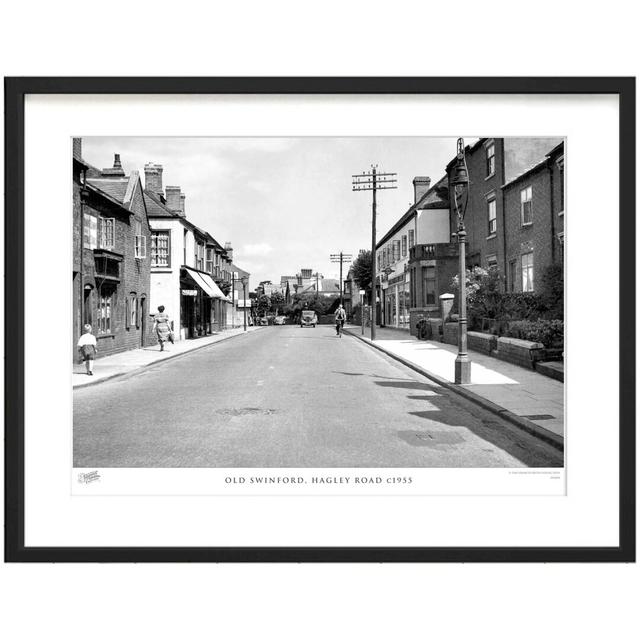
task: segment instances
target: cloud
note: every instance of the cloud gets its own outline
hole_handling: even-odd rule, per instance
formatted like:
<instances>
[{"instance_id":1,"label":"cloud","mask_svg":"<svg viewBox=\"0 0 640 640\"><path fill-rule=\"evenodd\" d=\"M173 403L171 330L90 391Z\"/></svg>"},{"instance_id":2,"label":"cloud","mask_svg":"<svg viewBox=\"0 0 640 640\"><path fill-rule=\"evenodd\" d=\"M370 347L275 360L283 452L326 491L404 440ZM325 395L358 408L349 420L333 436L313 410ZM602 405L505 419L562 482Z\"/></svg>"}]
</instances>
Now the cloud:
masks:
<instances>
[{"instance_id":1,"label":"cloud","mask_svg":"<svg viewBox=\"0 0 640 640\"><path fill-rule=\"evenodd\" d=\"M249 257L266 256L274 250L272 246L267 243L257 243L255 244L248 244L243 246L241 250L242 255L245 255Z\"/></svg>"}]
</instances>

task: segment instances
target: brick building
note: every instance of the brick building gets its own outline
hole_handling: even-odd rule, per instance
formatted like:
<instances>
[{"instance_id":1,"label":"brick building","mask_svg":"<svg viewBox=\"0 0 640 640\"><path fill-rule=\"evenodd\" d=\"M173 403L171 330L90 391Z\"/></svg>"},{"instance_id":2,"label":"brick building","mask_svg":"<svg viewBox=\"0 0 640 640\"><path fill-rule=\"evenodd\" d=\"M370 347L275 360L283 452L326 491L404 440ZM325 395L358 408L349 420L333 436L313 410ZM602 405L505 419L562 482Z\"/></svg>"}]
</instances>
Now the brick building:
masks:
<instances>
[{"instance_id":1,"label":"brick building","mask_svg":"<svg viewBox=\"0 0 640 640\"><path fill-rule=\"evenodd\" d=\"M539 162L501 187L505 214L504 218L505 252L503 272L506 276L506 287L508 291L534 291L545 269L551 265L563 263L564 243L564 143L555 147Z\"/></svg>"},{"instance_id":2,"label":"brick building","mask_svg":"<svg viewBox=\"0 0 640 640\"><path fill-rule=\"evenodd\" d=\"M542 273L551 264L562 264L564 249L564 143L555 138L481 138L465 150L469 178L468 201L465 218L467 236L466 259L467 268L497 266L505 278L504 285L508 291L534 291ZM426 315L439 315L439 295L453 292L452 279L458 272L457 216L454 203L450 201L448 214L449 238L427 243L420 240L410 251L408 266L410 277L411 332L415 334L415 322ZM455 157L446 167L445 188L451 193L450 182L455 164Z\"/></svg>"},{"instance_id":3,"label":"brick building","mask_svg":"<svg viewBox=\"0 0 640 640\"><path fill-rule=\"evenodd\" d=\"M154 343L149 313L150 268L147 250L150 245L150 231L140 178L135 170L127 177L116 153L113 167L101 170L91 166L82 159L81 139L75 139L73 149L73 315L74 347L85 323L91 324L98 343L98 357L105 356ZM78 358L74 348L73 358Z\"/></svg>"}]
</instances>

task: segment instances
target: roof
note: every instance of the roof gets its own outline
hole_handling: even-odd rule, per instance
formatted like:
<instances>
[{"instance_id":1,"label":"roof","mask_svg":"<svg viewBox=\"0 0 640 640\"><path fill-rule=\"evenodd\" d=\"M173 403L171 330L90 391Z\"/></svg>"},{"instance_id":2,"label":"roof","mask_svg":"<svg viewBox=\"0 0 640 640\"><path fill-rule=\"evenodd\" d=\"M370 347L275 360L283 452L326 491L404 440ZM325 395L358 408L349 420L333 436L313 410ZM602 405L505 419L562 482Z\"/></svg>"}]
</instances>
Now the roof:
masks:
<instances>
[{"instance_id":1,"label":"roof","mask_svg":"<svg viewBox=\"0 0 640 640\"><path fill-rule=\"evenodd\" d=\"M449 208L449 201L442 199L437 192L446 184L448 186L448 177L444 176L429 189L425 193L415 204L410 207L407 211L376 244L376 249L383 244L398 231L416 214L418 210L433 209L438 209ZM437 198L431 202L425 202L433 197Z\"/></svg>"},{"instance_id":2,"label":"roof","mask_svg":"<svg viewBox=\"0 0 640 640\"><path fill-rule=\"evenodd\" d=\"M129 182L129 178L95 178L87 178L87 182L120 203L123 204L125 200L125 196Z\"/></svg>"},{"instance_id":3,"label":"roof","mask_svg":"<svg viewBox=\"0 0 640 640\"><path fill-rule=\"evenodd\" d=\"M248 272L239 267L234 263L231 263L231 268L233 272L237 272L240 278L244 276L249 276L251 272Z\"/></svg>"},{"instance_id":4,"label":"roof","mask_svg":"<svg viewBox=\"0 0 640 640\"><path fill-rule=\"evenodd\" d=\"M536 162L536 163L530 166L522 172L501 186L502 189L506 188L535 172L539 170L547 167L548 161L548 155L545 155L545 158Z\"/></svg>"}]
</instances>

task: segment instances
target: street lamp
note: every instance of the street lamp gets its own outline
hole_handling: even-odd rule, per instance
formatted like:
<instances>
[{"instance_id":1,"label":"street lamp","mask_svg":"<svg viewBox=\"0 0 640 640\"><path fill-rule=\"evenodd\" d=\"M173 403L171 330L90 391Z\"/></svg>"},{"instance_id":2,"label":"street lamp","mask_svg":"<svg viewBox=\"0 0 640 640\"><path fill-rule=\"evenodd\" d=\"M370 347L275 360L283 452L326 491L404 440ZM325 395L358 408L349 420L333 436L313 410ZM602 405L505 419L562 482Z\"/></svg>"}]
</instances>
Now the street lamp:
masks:
<instances>
[{"instance_id":1,"label":"street lamp","mask_svg":"<svg viewBox=\"0 0 640 640\"><path fill-rule=\"evenodd\" d=\"M241 282L243 287L243 302L244 324L244 331L247 332L247 327L246 304L246 288L248 283L248 279L245 275L241 278Z\"/></svg>"},{"instance_id":2,"label":"street lamp","mask_svg":"<svg viewBox=\"0 0 640 640\"><path fill-rule=\"evenodd\" d=\"M360 298L360 302L361 324L361 334L364 335L364 329L365 325L364 320L364 298L365 292L364 288L359 290Z\"/></svg>"},{"instance_id":3,"label":"street lamp","mask_svg":"<svg viewBox=\"0 0 640 640\"><path fill-rule=\"evenodd\" d=\"M470 384L471 363L467 351L467 324L466 309L467 305L466 280L466 232L464 224L464 218L468 203L469 179L463 138L458 138L457 143L457 154L455 167L451 180L451 184L453 188L453 196L458 222L459 267L460 275L458 334L458 352L455 362L455 384Z\"/></svg>"}]
</instances>

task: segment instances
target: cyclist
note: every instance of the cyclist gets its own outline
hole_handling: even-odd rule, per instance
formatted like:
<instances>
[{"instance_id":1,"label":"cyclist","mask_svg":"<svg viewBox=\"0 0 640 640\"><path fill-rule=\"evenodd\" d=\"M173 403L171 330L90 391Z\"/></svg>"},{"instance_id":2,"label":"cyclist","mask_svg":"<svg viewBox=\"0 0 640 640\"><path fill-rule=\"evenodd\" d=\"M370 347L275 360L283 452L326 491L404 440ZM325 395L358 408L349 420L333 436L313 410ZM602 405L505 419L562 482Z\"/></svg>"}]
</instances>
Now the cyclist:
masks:
<instances>
[{"instance_id":1,"label":"cyclist","mask_svg":"<svg viewBox=\"0 0 640 640\"><path fill-rule=\"evenodd\" d=\"M336 335L341 337L342 333L341 333L346 317L346 313L341 303L335 313Z\"/></svg>"}]
</instances>

